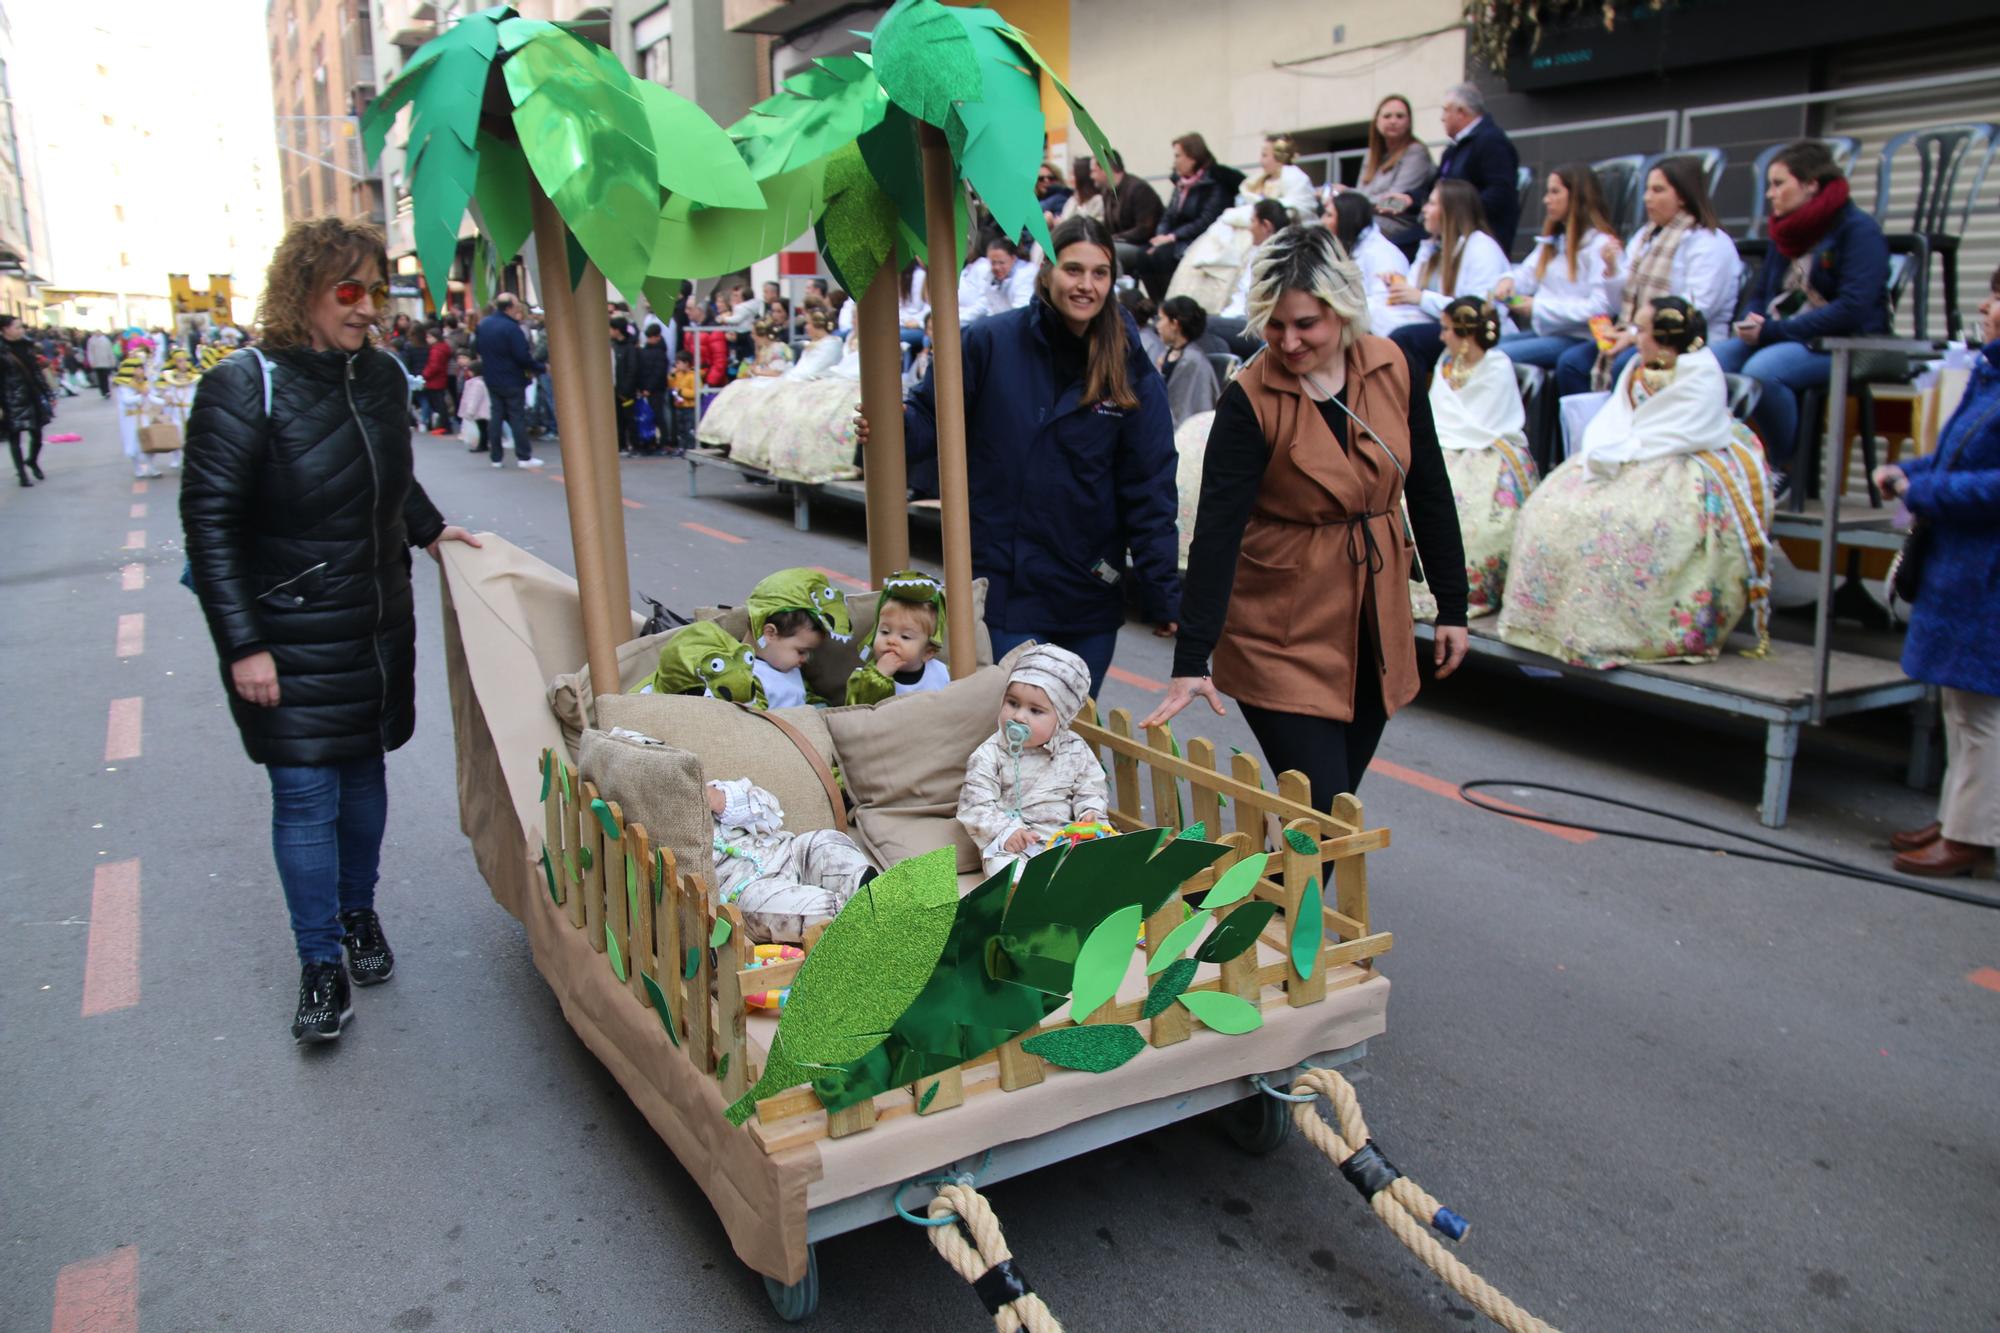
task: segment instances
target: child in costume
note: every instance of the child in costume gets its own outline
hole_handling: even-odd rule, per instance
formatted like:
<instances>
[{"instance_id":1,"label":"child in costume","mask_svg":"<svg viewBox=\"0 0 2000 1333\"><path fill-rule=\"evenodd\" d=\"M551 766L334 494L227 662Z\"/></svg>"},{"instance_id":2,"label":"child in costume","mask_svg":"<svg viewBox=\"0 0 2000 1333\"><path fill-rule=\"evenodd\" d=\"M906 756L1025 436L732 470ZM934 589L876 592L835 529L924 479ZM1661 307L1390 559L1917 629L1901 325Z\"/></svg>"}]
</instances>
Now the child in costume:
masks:
<instances>
[{"instance_id":1,"label":"child in costume","mask_svg":"<svg viewBox=\"0 0 2000 1333\"><path fill-rule=\"evenodd\" d=\"M482 365L476 357L460 356L461 385L459 417L476 423L477 443L469 448L470 453L489 453L489 435L492 428L490 395L483 379Z\"/></svg>"},{"instance_id":2,"label":"child in costume","mask_svg":"<svg viewBox=\"0 0 2000 1333\"><path fill-rule=\"evenodd\" d=\"M826 703L809 692L801 669L811 652L832 637L845 642L852 636L852 625L844 594L832 586L824 574L806 567L777 571L758 583L747 600L750 640L756 657L751 667L770 709Z\"/></svg>"},{"instance_id":3,"label":"child in costume","mask_svg":"<svg viewBox=\"0 0 2000 1333\"><path fill-rule=\"evenodd\" d=\"M1038 852L1051 836L1073 823L1101 823L1108 806L1108 789L1103 769L1091 746L1069 728L1089 694L1090 671L1081 658L1063 648L1037 645L1022 655L1009 678L995 733L980 745L970 759L956 817L980 848L985 873L990 876Z\"/></svg>"},{"instance_id":4,"label":"child in costume","mask_svg":"<svg viewBox=\"0 0 2000 1333\"><path fill-rule=\"evenodd\" d=\"M184 436L196 387L201 375L185 350L176 344L159 376L157 392L164 406L160 419L175 426ZM181 452L175 451L160 457L168 469L178 469L181 465Z\"/></svg>"},{"instance_id":5,"label":"child in costume","mask_svg":"<svg viewBox=\"0 0 2000 1333\"><path fill-rule=\"evenodd\" d=\"M132 460L134 478L152 478L164 475L153 466L140 445L140 429L159 419L166 405L153 389L147 359L149 346L144 339L134 339L113 378L114 400L120 414L121 442L125 456Z\"/></svg>"},{"instance_id":6,"label":"child in costume","mask_svg":"<svg viewBox=\"0 0 2000 1333\"><path fill-rule=\"evenodd\" d=\"M691 354L683 349L677 353L675 368L669 377L671 396L670 416L671 428L668 434L671 455L680 456L694 444L695 416L698 394Z\"/></svg>"},{"instance_id":7,"label":"child in costume","mask_svg":"<svg viewBox=\"0 0 2000 1333\"><path fill-rule=\"evenodd\" d=\"M752 650L710 621L697 621L670 637L661 647L657 670L631 692L640 693L680 694L710 697L764 708L765 701L752 669Z\"/></svg>"},{"instance_id":8,"label":"child in costume","mask_svg":"<svg viewBox=\"0 0 2000 1333\"><path fill-rule=\"evenodd\" d=\"M934 578L919 571L897 571L885 579L879 603L876 628L862 664L850 675L846 695L847 704L872 704L904 694L940 690L950 683L949 671L938 657L944 642L946 607L943 586Z\"/></svg>"},{"instance_id":9,"label":"child in costume","mask_svg":"<svg viewBox=\"0 0 2000 1333\"><path fill-rule=\"evenodd\" d=\"M746 779L707 782L708 805L715 821L712 845L714 879L719 902L735 904L744 917L746 932L757 942L802 944L807 925L835 917L860 886L876 876L875 868L848 835L827 828L791 834L783 828L784 813L773 795Z\"/></svg>"}]
</instances>

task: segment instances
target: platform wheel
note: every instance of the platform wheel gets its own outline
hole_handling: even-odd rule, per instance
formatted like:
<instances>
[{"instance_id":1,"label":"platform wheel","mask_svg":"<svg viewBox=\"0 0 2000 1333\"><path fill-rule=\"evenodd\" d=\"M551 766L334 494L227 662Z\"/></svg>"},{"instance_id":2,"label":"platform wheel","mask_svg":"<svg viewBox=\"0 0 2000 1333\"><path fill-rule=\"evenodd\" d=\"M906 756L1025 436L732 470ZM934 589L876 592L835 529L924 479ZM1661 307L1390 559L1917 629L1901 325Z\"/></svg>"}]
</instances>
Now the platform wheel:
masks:
<instances>
[{"instance_id":1,"label":"platform wheel","mask_svg":"<svg viewBox=\"0 0 2000 1333\"><path fill-rule=\"evenodd\" d=\"M816 1312L819 1300L819 1280L816 1245L808 1245L808 1267L802 1279L787 1285L765 1275L763 1280L768 1297L776 1313L784 1322L795 1323L806 1320Z\"/></svg>"},{"instance_id":2,"label":"platform wheel","mask_svg":"<svg viewBox=\"0 0 2000 1333\"><path fill-rule=\"evenodd\" d=\"M1220 1113L1226 1133L1233 1143L1244 1152L1260 1156L1275 1152L1285 1141L1292 1129L1291 1105L1275 1098L1259 1093L1222 1109Z\"/></svg>"}]
</instances>

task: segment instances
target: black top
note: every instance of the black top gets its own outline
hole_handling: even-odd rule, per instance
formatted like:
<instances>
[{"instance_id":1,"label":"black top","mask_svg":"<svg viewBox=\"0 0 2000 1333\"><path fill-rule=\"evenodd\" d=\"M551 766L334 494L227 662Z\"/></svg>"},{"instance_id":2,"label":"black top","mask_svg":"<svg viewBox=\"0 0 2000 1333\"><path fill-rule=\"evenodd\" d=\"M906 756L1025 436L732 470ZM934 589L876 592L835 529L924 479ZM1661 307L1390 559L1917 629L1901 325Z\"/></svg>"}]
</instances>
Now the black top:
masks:
<instances>
[{"instance_id":1,"label":"black top","mask_svg":"<svg viewBox=\"0 0 2000 1333\"><path fill-rule=\"evenodd\" d=\"M1209 658L1222 630L1242 540L1271 452L1249 398L1239 383L1232 382L1219 398L1205 453L1196 528L1183 585L1180 624L1172 672L1173 676L1209 675ZM1426 395L1413 390L1409 412L1410 460L1404 492L1421 562L1438 605L1438 625L1465 626L1468 591L1457 511ZM1331 400L1314 402L1343 449L1350 450L1347 414ZM1334 396L1345 403L1345 389Z\"/></svg>"},{"instance_id":2,"label":"black top","mask_svg":"<svg viewBox=\"0 0 2000 1333\"><path fill-rule=\"evenodd\" d=\"M1065 321L1047 301L1038 299L1037 306L1040 312L1043 331L1050 349L1055 386L1058 396L1072 384L1082 380L1088 368L1088 344L1085 338L1072 332Z\"/></svg>"}]
</instances>

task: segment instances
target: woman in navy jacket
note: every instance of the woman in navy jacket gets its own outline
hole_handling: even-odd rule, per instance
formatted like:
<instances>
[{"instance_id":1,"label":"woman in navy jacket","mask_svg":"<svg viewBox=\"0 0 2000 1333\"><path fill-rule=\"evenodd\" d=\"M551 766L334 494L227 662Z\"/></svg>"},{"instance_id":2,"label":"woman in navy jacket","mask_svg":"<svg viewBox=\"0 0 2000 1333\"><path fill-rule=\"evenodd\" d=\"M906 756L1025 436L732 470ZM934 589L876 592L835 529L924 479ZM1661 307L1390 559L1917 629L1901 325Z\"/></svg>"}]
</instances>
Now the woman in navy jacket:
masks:
<instances>
[{"instance_id":1,"label":"woman in navy jacket","mask_svg":"<svg viewBox=\"0 0 2000 1333\"><path fill-rule=\"evenodd\" d=\"M1127 553L1143 616L1163 634L1174 632L1180 594L1177 560L1177 458L1164 383L1140 346L1136 326L1111 297L1117 270L1113 242L1101 223L1080 215L1056 227L1034 303L967 328L963 345L972 555L975 575L988 580L985 615L997 655L1030 638L1073 650L1091 667L1093 693L1101 690L1124 616ZM911 489L924 496L938 493L933 379L928 373L905 407L905 437Z\"/></svg>"},{"instance_id":2,"label":"woman in navy jacket","mask_svg":"<svg viewBox=\"0 0 2000 1333\"><path fill-rule=\"evenodd\" d=\"M1980 306L1985 344L1960 403L1932 454L1877 468L1875 479L1883 493L1898 497L1931 533L1901 663L1908 676L1941 687L1948 756L1938 820L1924 828L1891 835L1896 870L1911 874L1954 877L1992 866L1995 846L2000 843L2000 270L1995 270L1987 300Z\"/></svg>"},{"instance_id":3,"label":"woman in navy jacket","mask_svg":"<svg viewBox=\"0 0 2000 1333\"><path fill-rule=\"evenodd\" d=\"M1771 251L1746 296L1746 308L1733 337L1715 344L1712 351L1727 372L1749 374L1763 390L1752 420L1775 472L1787 472L1798 439L1799 393L1827 383L1832 356L1808 347L1813 338L1886 334L1891 323L1887 298L1888 249L1876 220L1850 202L1848 183L1822 142L1803 140L1787 146L1769 165L1767 179Z\"/></svg>"}]
</instances>

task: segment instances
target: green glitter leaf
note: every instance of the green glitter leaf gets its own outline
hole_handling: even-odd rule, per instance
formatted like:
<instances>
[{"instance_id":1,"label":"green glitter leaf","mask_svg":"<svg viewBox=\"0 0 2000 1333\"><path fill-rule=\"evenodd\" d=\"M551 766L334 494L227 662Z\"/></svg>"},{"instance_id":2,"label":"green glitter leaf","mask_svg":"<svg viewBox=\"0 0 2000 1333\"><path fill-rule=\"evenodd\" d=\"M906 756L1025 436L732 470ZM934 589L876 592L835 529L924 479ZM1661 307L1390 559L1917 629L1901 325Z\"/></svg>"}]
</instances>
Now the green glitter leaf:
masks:
<instances>
[{"instance_id":1,"label":"green glitter leaf","mask_svg":"<svg viewBox=\"0 0 2000 1333\"><path fill-rule=\"evenodd\" d=\"M1221 963L1236 957L1254 946L1259 934L1277 910L1277 905L1267 900L1242 904L1222 919L1197 951L1194 957L1201 962Z\"/></svg>"},{"instance_id":2,"label":"green glitter leaf","mask_svg":"<svg viewBox=\"0 0 2000 1333\"><path fill-rule=\"evenodd\" d=\"M978 55L964 21L953 10L933 0L902 0L878 21L870 41L877 77L891 100L910 115L940 128L949 125L958 102L982 100L986 89Z\"/></svg>"},{"instance_id":3,"label":"green glitter leaf","mask_svg":"<svg viewBox=\"0 0 2000 1333\"><path fill-rule=\"evenodd\" d=\"M715 1074L718 1081L726 1079L730 1062L730 1054L724 1051L719 1058Z\"/></svg>"},{"instance_id":4,"label":"green glitter leaf","mask_svg":"<svg viewBox=\"0 0 2000 1333\"><path fill-rule=\"evenodd\" d=\"M1104 919L1088 936L1077 956L1072 994L1071 1017L1080 1023L1103 1004L1112 999L1131 961L1135 939L1143 918L1140 906L1133 904L1119 909Z\"/></svg>"},{"instance_id":5,"label":"green glitter leaf","mask_svg":"<svg viewBox=\"0 0 2000 1333\"><path fill-rule=\"evenodd\" d=\"M701 956L701 951L699 946L689 947L686 951L683 969L683 977L690 980L694 978L698 972Z\"/></svg>"},{"instance_id":6,"label":"green glitter leaf","mask_svg":"<svg viewBox=\"0 0 2000 1333\"><path fill-rule=\"evenodd\" d=\"M1028 1038L1021 1043L1024 1050L1061 1067L1093 1073L1107 1072L1127 1062L1145 1048L1145 1040L1136 1027L1126 1024L1102 1024L1058 1029Z\"/></svg>"},{"instance_id":7,"label":"green glitter leaf","mask_svg":"<svg viewBox=\"0 0 2000 1333\"><path fill-rule=\"evenodd\" d=\"M1199 821L1185 828L1176 836L1182 839L1197 840L1207 840L1207 831L1205 821Z\"/></svg>"},{"instance_id":8,"label":"green glitter leaf","mask_svg":"<svg viewBox=\"0 0 2000 1333\"><path fill-rule=\"evenodd\" d=\"M1214 915L1212 911L1204 910L1194 914L1172 929L1161 943L1147 967L1148 976L1161 971L1177 959L1193 942Z\"/></svg>"},{"instance_id":9,"label":"green glitter leaf","mask_svg":"<svg viewBox=\"0 0 2000 1333\"><path fill-rule=\"evenodd\" d=\"M1268 864L1268 854L1260 852L1247 857L1223 873L1204 898L1202 904L1205 908L1214 909L1230 905L1250 896Z\"/></svg>"},{"instance_id":10,"label":"green glitter leaf","mask_svg":"<svg viewBox=\"0 0 2000 1333\"><path fill-rule=\"evenodd\" d=\"M1256 1006L1233 994L1216 991L1192 991L1179 996L1178 1001L1206 1026L1220 1033L1238 1035L1252 1031L1261 1026L1263 1018Z\"/></svg>"},{"instance_id":11,"label":"green glitter leaf","mask_svg":"<svg viewBox=\"0 0 2000 1333\"><path fill-rule=\"evenodd\" d=\"M607 802L601 798L594 798L591 803L592 812L596 815L606 837L615 841L621 836L618 827Z\"/></svg>"},{"instance_id":12,"label":"green glitter leaf","mask_svg":"<svg viewBox=\"0 0 2000 1333\"><path fill-rule=\"evenodd\" d=\"M715 920L709 940L709 948L719 948L728 941L732 932L732 927L728 917L718 916Z\"/></svg>"},{"instance_id":13,"label":"green glitter leaf","mask_svg":"<svg viewBox=\"0 0 2000 1333\"><path fill-rule=\"evenodd\" d=\"M1317 964L1324 935L1322 908L1323 897L1319 881L1316 877L1309 880L1301 896L1295 918L1291 923L1290 952L1293 967L1302 979L1310 979Z\"/></svg>"},{"instance_id":14,"label":"green glitter leaf","mask_svg":"<svg viewBox=\"0 0 2000 1333\"><path fill-rule=\"evenodd\" d=\"M553 865L548 848L544 844L541 854L541 865L544 870L549 894L553 903L560 907L562 901L557 888Z\"/></svg>"},{"instance_id":15,"label":"green glitter leaf","mask_svg":"<svg viewBox=\"0 0 2000 1333\"><path fill-rule=\"evenodd\" d=\"M925 1089L918 1100L917 1111L920 1115L925 1113L939 1091L940 1083L934 1080Z\"/></svg>"},{"instance_id":16,"label":"green glitter leaf","mask_svg":"<svg viewBox=\"0 0 2000 1333\"><path fill-rule=\"evenodd\" d=\"M854 300L862 298L884 261L896 253L898 233L895 205L874 181L856 145L850 142L828 157L825 181L826 201L814 235L835 277Z\"/></svg>"},{"instance_id":17,"label":"green glitter leaf","mask_svg":"<svg viewBox=\"0 0 2000 1333\"><path fill-rule=\"evenodd\" d=\"M626 981L628 978L623 955L611 925L607 920L605 928L606 951L613 971L620 981Z\"/></svg>"},{"instance_id":18,"label":"green glitter leaf","mask_svg":"<svg viewBox=\"0 0 2000 1333\"><path fill-rule=\"evenodd\" d=\"M1192 959L1176 959L1155 981L1142 1006L1140 1014L1141 1019L1150 1019L1165 1011L1193 980L1199 965Z\"/></svg>"},{"instance_id":19,"label":"green glitter leaf","mask_svg":"<svg viewBox=\"0 0 2000 1333\"><path fill-rule=\"evenodd\" d=\"M641 971L641 979L650 1001L659 1017L666 1032L674 1046L679 1047L680 1043L671 1011L670 1003L663 989L651 975Z\"/></svg>"},{"instance_id":20,"label":"green glitter leaf","mask_svg":"<svg viewBox=\"0 0 2000 1333\"><path fill-rule=\"evenodd\" d=\"M1310 835L1300 830L1286 828L1284 835L1287 846L1293 851L1303 855L1316 855L1319 850L1318 842Z\"/></svg>"}]
</instances>

